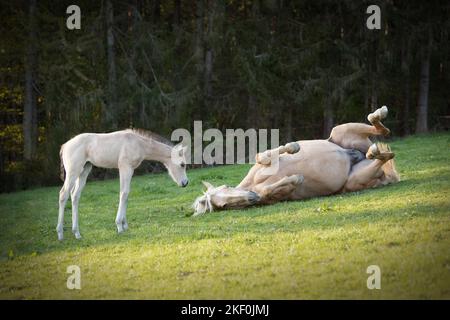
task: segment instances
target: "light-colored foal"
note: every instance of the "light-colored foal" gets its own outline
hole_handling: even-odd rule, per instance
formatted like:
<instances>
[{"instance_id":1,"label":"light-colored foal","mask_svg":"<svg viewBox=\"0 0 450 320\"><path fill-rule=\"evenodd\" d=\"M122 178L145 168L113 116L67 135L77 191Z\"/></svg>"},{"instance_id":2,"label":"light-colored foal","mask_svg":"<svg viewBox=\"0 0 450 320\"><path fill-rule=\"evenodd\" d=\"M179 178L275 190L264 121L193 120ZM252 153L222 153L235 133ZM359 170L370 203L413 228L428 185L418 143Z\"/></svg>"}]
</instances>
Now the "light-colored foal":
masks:
<instances>
[{"instance_id":1,"label":"light-colored foal","mask_svg":"<svg viewBox=\"0 0 450 320\"><path fill-rule=\"evenodd\" d=\"M151 160L158 161L164 164L173 180L181 187L185 187L188 183L186 172L186 148L180 145L174 146L168 141L153 133L141 130L125 130L105 134L87 133L80 134L63 144L60 151L61 163L61 170L66 172L64 183L59 195L59 208L58 223L56 229L59 241L63 239L63 226L65 206L70 193L72 204L72 230L76 238L80 239L78 206L81 194L93 165L104 168L118 168L120 177L120 199L115 222L119 233L128 229L126 214L127 204L131 180L135 169L140 165L143 160Z\"/></svg>"}]
</instances>

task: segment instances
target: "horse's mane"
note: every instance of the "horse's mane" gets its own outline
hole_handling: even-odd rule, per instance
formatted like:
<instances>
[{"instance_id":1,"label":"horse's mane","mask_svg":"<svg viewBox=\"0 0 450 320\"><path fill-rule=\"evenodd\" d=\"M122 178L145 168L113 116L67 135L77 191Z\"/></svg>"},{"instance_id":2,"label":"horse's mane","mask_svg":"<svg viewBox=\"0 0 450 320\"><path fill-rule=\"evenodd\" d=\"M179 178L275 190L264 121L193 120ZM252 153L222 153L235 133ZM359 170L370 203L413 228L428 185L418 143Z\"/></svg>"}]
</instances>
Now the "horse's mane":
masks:
<instances>
[{"instance_id":1,"label":"horse's mane","mask_svg":"<svg viewBox=\"0 0 450 320\"><path fill-rule=\"evenodd\" d=\"M167 145L173 147L174 145L174 143L168 139L160 135L150 131L138 128L134 128L130 129L127 129L127 131L131 131L131 132L144 138L149 138L156 141Z\"/></svg>"},{"instance_id":2,"label":"horse's mane","mask_svg":"<svg viewBox=\"0 0 450 320\"><path fill-rule=\"evenodd\" d=\"M400 181L400 176L396 169L395 163L394 159L392 159L383 164L382 169L389 182L390 183L394 183ZM391 152L391 147L387 144L378 142L377 145L379 151L382 152Z\"/></svg>"}]
</instances>

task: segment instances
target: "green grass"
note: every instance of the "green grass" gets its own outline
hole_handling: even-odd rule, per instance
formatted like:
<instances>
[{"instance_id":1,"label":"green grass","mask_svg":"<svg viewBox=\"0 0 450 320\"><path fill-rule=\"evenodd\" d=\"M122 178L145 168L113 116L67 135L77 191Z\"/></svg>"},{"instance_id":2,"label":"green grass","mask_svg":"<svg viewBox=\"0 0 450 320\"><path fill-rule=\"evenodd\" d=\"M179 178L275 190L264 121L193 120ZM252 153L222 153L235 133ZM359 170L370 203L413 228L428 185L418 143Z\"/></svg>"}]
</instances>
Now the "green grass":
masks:
<instances>
[{"instance_id":1,"label":"green grass","mask_svg":"<svg viewBox=\"0 0 450 320\"><path fill-rule=\"evenodd\" d=\"M201 190L201 179L217 184L236 185L250 169L248 165L219 167L189 171L190 185L186 189L178 188L166 174L141 176L133 178L128 210L129 231L117 235L114 222L118 199L118 180L89 182L82 195L80 203L80 228L83 239L76 241L70 230L70 208L66 209L65 240L58 243L55 230L57 216L58 186L0 195L0 298L27 299L48 299L98 298L195 299L200 298L249 299L360 298L364 299L397 298L450 298L450 134L435 134L392 141L402 181L395 185L359 192L295 202L286 202L243 210L216 212L197 218L191 217L190 205ZM381 267L381 290L368 290L366 268L373 264ZM67 290L68 265L80 265L82 290Z\"/></svg>"}]
</instances>

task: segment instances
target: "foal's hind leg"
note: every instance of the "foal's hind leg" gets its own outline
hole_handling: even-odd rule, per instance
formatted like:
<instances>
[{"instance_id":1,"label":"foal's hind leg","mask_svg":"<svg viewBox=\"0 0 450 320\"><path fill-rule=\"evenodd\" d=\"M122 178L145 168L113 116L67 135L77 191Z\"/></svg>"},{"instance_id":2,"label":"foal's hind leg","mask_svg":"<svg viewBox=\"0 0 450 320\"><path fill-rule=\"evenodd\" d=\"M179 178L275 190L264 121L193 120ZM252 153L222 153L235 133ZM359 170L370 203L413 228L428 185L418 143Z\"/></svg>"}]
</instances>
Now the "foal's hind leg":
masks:
<instances>
[{"instance_id":1,"label":"foal's hind leg","mask_svg":"<svg viewBox=\"0 0 450 320\"><path fill-rule=\"evenodd\" d=\"M77 239L80 239L81 237L79 230L79 216L78 207L80 196L82 191L85 186L87 178L93 166L89 163L87 163L84 167L82 172L76 181L75 185L71 192L72 208L72 231Z\"/></svg>"},{"instance_id":2,"label":"foal's hind leg","mask_svg":"<svg viewBox=\"0 0 450 320\"><path fill-rule=\"evenodd\" d=\"M82 169L76 171L69 169L71 168L66 168L66 178L63 186L60 191L59 196L59 206L58 223L56 229L58 236L58 240L63 240L63 232L64 214L65 206L69 197L70 193L73 188L76 181Z\"/></svg>"}]
</instances>

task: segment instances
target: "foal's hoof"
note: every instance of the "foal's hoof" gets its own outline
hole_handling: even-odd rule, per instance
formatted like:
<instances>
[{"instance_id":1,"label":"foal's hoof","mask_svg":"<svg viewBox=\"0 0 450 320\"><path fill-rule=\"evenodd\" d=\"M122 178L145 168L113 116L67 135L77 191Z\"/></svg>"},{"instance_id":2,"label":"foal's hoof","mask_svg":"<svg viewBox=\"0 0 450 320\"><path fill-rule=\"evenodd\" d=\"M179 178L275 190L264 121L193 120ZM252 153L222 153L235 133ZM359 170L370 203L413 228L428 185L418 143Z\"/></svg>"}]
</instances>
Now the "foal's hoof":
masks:
<instances>
[{"instance_id":1,"label":"foal's hoof","mask_svg":"<svg viewBox=\"0 0 450 320\"><path fill-rule=\"evenodd\" d=\"M64 239L63 234L62 233L58 233L58 240L61 241Z\"/></svg>"},{"instance_id":2,"label":"foal's hoof","mask_svg":"<svg viewBox=\"0 0 450 320\"><path fill-rule=\"evenodd\" d=\"M367 118L370 123L378 122L386 118L388 113L388 109L386 106L382 106L382 107L369 114Z\"/></svg>"},{"instance_id":3,"label":"foal's hoof","mask_svg":"<svg viewBox=\"0 0 450 320\"><path fill-rule=\"evenodd\" d=\"M76 239L81 239L82 238L79 232L75 232L74 235Z\"/></svg>"},{"instance_id":4,"label":"foal's hoof","mask_svg":"<svg viewBox=\"0 0 450 320\"><path fill-rule=\"evenodd\" d=\"M120 234L124 232L124 229L122 225L120 224L121 225L117 225L117 230L118 234Z\"/></svg>"}]
</instances>

